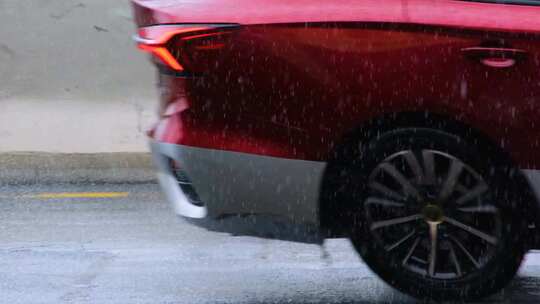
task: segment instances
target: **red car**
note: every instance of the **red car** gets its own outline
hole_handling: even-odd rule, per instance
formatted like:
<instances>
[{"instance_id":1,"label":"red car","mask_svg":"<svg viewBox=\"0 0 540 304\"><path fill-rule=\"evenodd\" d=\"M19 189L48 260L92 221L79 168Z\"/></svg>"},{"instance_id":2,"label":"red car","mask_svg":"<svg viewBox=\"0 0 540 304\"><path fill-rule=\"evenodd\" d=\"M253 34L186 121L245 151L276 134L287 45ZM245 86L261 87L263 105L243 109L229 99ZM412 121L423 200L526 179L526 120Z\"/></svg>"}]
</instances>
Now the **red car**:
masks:
<instances>
[{"instance_id":1,"label":"red car","mask_svg":"<svg viewBox=\"0 0 540 304\"><path fill-rule=\"evenodd\" d=\"M217 219L232 215L263 215L282 218L299 227L311 227L322 237L348 237L369 267L387 283L408 294L427 299L475 299L502 289L516 273L526 251L538 245L537 219L540 182L540 22L540 1L526 0L497 1L407 0L320 1L314 0L197 0L133 0L139 49L151 53L159 72L160 119L150 134L153 155L158 168L161 187L179 215L196 219Z\"/></svg>"}]
</instances>

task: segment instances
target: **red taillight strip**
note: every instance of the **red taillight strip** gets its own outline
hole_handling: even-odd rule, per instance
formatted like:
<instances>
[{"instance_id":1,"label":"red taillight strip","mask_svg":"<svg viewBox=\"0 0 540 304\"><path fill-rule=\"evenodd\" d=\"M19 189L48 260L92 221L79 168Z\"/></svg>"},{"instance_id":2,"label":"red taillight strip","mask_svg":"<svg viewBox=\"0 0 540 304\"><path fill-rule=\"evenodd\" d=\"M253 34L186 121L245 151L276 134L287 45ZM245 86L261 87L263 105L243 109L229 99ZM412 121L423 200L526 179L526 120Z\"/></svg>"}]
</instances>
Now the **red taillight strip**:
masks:
<instances>
[{"instance_id":1,"label":"red taillight strip","mask_svg":"<svg viewBox=\"0 0 540 304\"><path fill-rule=\"evenodd\" d=\"M225 44L223 43L217 43L210 45L206 45L196 46L195 49L198 50L217 50L221 49L225 47Z\"/></svg>"},{"instance_id":2,"label":"red taillight strip","mask_svg":"<svg viewBox=\"0 0 540 304\"><path fill-rule=\"evenodd\" d=\"M221 32L209 33L196 35L192 35L185 37L182 38L182 40L188 40L200 38L215 36L217 36L231 33L231 31L219 31Z\"/></svg>"},{"instance_id":3,"label":"red taillight strip","mask_svg":"<svg viewBox=\"0 0 540 304\"><path fill-rule=\"evenodd\" d=\"M229 31L220 31L222 32L210 33L202 34L189 36L185 37L182 38L183 41L187 41L200 38L212 37L229 34L233 32ZM225 45L224 43L214 43L210 45L200 45L195 47L195 49L200 50L216 50L221 49L226 46Z\"/></svg>"},{"instance_id":4,"label":"red taillight strip","mask_svg":"<svg viewBox=\"0 0 540 304\"><path fill-rule=\"evenodd\" d=\"M185 24L183 25L162 25L145 27L138 29L138 35L133 37L140 49L151 53L161 60L164 64L177 71L183 71L184 69L166 47L166 44L173 36L221 28L236 27L239 25L225 24ZM209 35L220 34L218 33L212 33L203 35ZM189 38L194 38L200 35L193 35Z\"/></svg>"}]
</instances>

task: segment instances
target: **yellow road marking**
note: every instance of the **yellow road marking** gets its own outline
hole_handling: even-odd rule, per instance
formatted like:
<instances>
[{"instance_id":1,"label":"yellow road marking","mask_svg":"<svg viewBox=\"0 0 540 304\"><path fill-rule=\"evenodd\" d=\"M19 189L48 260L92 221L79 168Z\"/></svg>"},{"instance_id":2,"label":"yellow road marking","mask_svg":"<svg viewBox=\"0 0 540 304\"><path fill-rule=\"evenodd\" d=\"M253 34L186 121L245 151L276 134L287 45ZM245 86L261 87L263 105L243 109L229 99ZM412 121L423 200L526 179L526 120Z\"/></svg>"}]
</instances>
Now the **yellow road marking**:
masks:
<instances>
[{"instance_id":1,"label":"yellow road marking","mask_svg":"<svg viewBox=\"0 0 540 304\"><path fill-rule=\"evenodd\" d=\"M127 192L72 192L68 193L42 193L34 195L25 196L30 198L45 199L73 198L115 198L126 197L130 194Z\"/></svg>"}]
</instances>

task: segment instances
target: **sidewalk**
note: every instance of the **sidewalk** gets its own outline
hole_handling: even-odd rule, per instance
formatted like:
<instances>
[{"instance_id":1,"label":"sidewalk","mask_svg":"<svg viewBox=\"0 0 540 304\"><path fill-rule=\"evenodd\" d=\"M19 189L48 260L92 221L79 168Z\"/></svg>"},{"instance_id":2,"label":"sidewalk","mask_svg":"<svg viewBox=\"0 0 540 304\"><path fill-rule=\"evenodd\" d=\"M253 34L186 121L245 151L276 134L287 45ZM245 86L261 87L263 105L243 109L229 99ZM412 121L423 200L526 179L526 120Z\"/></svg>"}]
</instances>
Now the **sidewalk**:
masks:
<instances>
[{"instance_id":1,"label":"sidewalk","mask_svg":"<svg viewBox=\"0 0 540 304\"><path fill-rule=\"evenodd\" d=\"M145 132L154 118L157 101L157 93L155 89L155 70L146 56L137 50L131 37L136 31L129 1L91 0L70 1L66 0L51 1L30 0L1 2L0 19L3 25L0 29L0 133L0 183L103 182L145 182L154 180Z\"/></svg>"}]
</instances>

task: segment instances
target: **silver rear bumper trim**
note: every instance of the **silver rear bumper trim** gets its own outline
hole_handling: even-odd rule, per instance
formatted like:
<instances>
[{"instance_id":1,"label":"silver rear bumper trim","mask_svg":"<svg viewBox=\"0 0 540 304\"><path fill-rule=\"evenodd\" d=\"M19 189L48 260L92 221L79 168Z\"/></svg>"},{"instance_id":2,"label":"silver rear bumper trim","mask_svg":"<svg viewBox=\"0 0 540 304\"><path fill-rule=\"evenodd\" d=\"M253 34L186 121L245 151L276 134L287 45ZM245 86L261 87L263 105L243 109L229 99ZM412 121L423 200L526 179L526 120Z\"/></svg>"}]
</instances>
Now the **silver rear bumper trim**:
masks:
<instances>
[{"instance_id":1,"label":"silver rear bumper trim","mask_svg":"<svg viewBox=\"0 0 540 304\"><path fill-rule=\"evenodd\" d=\"M170 162L171 159L181 159L181 150L175 149L171 146L160 144L155 142L151 142L152 155L154 163L158 170L158 181L167 199L171 204L176 214L192 218L203 218L207 216L208 211L206 206L198 206L191 203L179 186L175 176L174 176Z\"/></svg>"},{"instance_id":2,"label":"silver rear bumper trim","mask_svg":"<svg viewBox=\"0 0 540 304\"><path fill-rule=\"evenodd\" d=\"M151 144L154 160L159 171L159 181L168 199L172 204L176 213L180 215L192 218L201 218L207 216L213 218L227 215L240 214L254 214L284 217L297 223L319 225L319 198L320 186L326 163L310 161L263 156L244 153L200 148L164 143L153 141ZM182 192L177 184L169 163L170 159L174 159L191 179L193 186L205 207L193 205Z\"/></svg>"}]
</instances>

